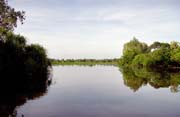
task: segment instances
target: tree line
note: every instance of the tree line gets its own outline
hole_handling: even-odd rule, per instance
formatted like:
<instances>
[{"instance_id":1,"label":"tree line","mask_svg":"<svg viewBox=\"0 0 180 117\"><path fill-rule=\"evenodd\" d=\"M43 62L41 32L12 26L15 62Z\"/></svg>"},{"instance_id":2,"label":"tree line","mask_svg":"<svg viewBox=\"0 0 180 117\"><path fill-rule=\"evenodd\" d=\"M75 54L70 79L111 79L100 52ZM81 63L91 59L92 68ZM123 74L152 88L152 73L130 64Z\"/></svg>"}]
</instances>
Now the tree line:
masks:
<instances>
[{"instance_id":1,"label":"tree line","mask_svg":"<svg viewBox=\"0 0 180 117\"><path fill-rule=\"evenodd\" d=\"M148 46L146 43L142 42L141 43L138 39L134 38L134 39L124 45L123 51L123 55L120 59L119 62L120 66L127 67L144 67L159 68L176 69L180 67L180 43L174 41L170 43L156 42Z\"/></svg>"},{"instance_id":2,"label":"tree line","mask_svg":"<svg viewBox=\"0 0 180 117\"><path fill-rule=\"evenodd\" d=\"M51 63L54 65L86 65L90 66L97 65L118 65L118 61L119 59L117 58L113 58L115 59L60 59L62 60L56 59L50 59Z\"/></svg>"}]
</instances>

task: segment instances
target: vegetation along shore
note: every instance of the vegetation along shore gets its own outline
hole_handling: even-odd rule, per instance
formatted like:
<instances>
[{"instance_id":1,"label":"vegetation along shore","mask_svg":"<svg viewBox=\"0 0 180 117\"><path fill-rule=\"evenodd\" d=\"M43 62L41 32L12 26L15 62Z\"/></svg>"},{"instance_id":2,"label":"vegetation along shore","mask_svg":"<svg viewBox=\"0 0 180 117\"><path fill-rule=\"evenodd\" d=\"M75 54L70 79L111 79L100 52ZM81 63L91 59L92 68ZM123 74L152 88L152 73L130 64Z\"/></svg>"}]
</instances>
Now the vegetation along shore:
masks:
<instances>
[{"instance_id":1,"label":"vegetation along shore","mask_svg":"<svg viewBox=\"0 0 180 117\"><path fill-rule=\"evenodd\" d=\"M112 65L117 66L118 64L119 59L117 58L113 59L65 59L67 60L63 59L59 60L60 59L50 59L51 64L54 65L78 65L87 66L102 65Z\"/></svg>"},{"instance_id":2,"label":"vegetation along shore","mask_svg":"<svg viewBox=\"0 0 180 117\"><path fill-rule=\"evenodd\" d=\"M149 68L158 69L175 70L179 70L180 68L180 43L175 41L170 43L159 42L155 42L152 44L148 46L146 43L138 41L135 37L134 39L124 45L123 51L123 55L120 59L119 61L119 65L122 67L135 67L140 68L144 67Z\"/></svg>"}]
</instances>

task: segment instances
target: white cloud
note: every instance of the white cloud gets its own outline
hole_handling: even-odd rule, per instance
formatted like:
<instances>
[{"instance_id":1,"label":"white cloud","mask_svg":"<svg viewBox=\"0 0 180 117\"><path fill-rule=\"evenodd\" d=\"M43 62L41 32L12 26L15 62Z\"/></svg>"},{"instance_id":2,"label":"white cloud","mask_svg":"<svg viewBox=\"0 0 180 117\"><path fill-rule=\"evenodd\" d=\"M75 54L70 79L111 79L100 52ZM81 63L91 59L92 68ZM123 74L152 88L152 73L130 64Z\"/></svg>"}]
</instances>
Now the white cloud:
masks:
<instances>
[{"instance_id":1,"label":"white cloud","mask_svg":"<svg viewBox=\"0 0 180 117\"><path fill-rule=\"evenodd\" d=\"M128 41L134 36L145 42L150 43L157 40L162 41L171 41L173 40L180 41L178 38L180 36L179 32L180 28L179 18L180 20L179 10L175 7L171 7L174 5L168 1L168 4L160 4L157 6L159 2L154 5L155 6L150 6L145 2L137 4L130 4L121 1L118 5L118 0L114 0L110 2L106 0L101 5L102 0L95 4L96 1L90 1L82 2L82 0L76 0L76 3L70 4L69 0L62 4L62 0L58 1L53 0L53 2L49 1L39 3L38 1L28 0L19 0L15 2L15 0L10 3L18 7L18 8L26 11L27 18L24 25L19 27L15 32L25 35L28 39L30 43L39 43L45 46L47 49L50 57L61 58L90 58L88 57L96 58L119 57L121 54L123 44ZM52 3L50 5L46 3Z\"/></svg>"}]
</instances>

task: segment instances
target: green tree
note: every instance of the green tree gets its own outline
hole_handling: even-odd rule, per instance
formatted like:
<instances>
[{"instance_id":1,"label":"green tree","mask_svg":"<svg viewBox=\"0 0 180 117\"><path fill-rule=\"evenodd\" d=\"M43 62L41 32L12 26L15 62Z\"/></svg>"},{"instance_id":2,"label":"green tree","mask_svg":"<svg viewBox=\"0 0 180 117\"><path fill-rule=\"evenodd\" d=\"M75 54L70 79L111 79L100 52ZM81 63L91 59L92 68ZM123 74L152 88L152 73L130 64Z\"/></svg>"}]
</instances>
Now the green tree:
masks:
<instances>
[{"instance_id":1,"label":"green tree","mask_svg":"<svg viewBox=\"0 0 180 117\"><path fill-rule=\"evenodd\" d=\"M171 51L171 58L170 58L172 62L179 63L176 65L180 64L180 46L179 48L173 49Z\"/></svg>"},{"instance_id":2,"label":"green tree","mask_svg":"<svg viewBox=\"0 0 180 117\"><path fill-rule=\"evenodd\" d=\"M153 49L166 48L170 48L170 45L167 43L156 42L158 41L155 42L149 46L150 51L151 50Z\"/></svg>"},{"instance_id":3,"label":"green tree","mask_svg":"<svg viewBox=\"0 0 180 117\"><path fill-rule=\"evenodd\" d=\"M17 95L25 91L31 91L36 88L35 87L35 86L42 87L48 82L49 78L48 76L49 74L50 63L48 58L47 57L46 52L44 48L38 45L34 45L34 44L30 45L26 44L26 39L22 36L15 34L14 34L13 30L17 25L17 21L20 21L22 24L25 17L24 16L24 12L19 11L15 11L15 9L8 6L7 1L5 0L0 0L0 72L1 76L0 81L0 89L6 89L1 91L3 96L5 92L9 94L12 93Z\"/></svg>"},{"instance_id":4,"label":"green tree","mask_svg":"<svg viewBox=\"0 0 180 117\"><path fill-rule=\"evenodd\" d=\"M144 53L146 54L142 54L136 55L132 62L132 65L136 67L151 67L149 66L153 65L154 62L152 58L149 53Z\"/></svg>"},{"instance_id":5,"label":"green tree","mask_svg":"<svg viewBox=\"0 0 180 117\"><path fill-rule=\"evenodd\" d=\"M157 42L153 42L155 43L151 44L149 48L152 49L156 49L161 47L161 43L156 41Z\"/></svg>"},{"instance_id":6,"label":"green tree","mask_svg":"<svg viewBox=\"0 0 180 117\"><path fill-rule=\"evenodd\" d=\"M148 45L145 43L139 42L138 39L134 38L132 38L134 39L124 45L123 52L123 56L120 60L120 64L125 65L131 64L131 63L135 56L139 54L146 53L150 50L148 50Z\"/></svg>"},{"instance_id":7,"label":"green tree","mask_svg":"<svg viewBox=\"0 0 180 117\"><path fill-rule=\"evenodd\" d=\"M176 49L180 47L180 45L179 47L180 43L175 41L172 41L170 44L170 48L172 49Z\"/></svg>"},{"instance_id":8,"label":"green tree","mask_svg":"<svg viewBox=\"0 0 180 117\"><path fill-rule=\"evenodd\" d=\"M158 49L153 51L154 52L149 53L153 62L152 66L158 66L156 67L161 66L163 67L164 66L168 66L170 62L170 49L165 47L166 46L162 46L162 47Z\"/></svg>"},{"instance_id":9,"label":"green tree","mask_svg":"<svg viewBox=\"0 0 180 117\"><path fill-rule=\"evenodd\" d=\"M18 19L22 24L25 18L25 12L23 11L17 11L13 8L9 6L7 0L0 0L0 28L6 29L7 30L11 30L11 31L15 28L13 27L17 27L17 23Z\"/></svg>"}]
</instances>

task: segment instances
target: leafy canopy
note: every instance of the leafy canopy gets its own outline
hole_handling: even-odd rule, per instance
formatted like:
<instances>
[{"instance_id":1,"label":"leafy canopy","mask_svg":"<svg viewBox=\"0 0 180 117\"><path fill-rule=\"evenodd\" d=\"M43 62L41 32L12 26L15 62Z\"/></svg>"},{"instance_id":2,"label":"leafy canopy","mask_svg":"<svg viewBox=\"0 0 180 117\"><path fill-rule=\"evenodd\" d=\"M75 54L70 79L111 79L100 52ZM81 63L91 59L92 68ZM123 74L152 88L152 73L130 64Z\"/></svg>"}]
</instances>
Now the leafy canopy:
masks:
<instances>
[{"instance_id":1,"label":"leafy canopy","mask_svg":"<svg viewBox=\"0 0 180 117\"><path fill-rule=\"evenodd\" d=\"M145 43L139 42L138 39L134 38L132 38L134 39L124 45L123 53L123 57L120 59L120 63L121 61L122 65L131 64L131 63L135 56L139 54L146 53L150 50L148 50L148 45Z\"/></svg>"},{"instance_id":2,"label":"leafy canopy","mask_svg":"<svg viewBox=\"0 0 180 117\"><path fill-rule=\"evenodd\" d=\"M23 25L23 22L25 18L25 12L23 11L16 11L15 9L8 5L8 4L7 0L0 0L0 28L7 30L11 30L12 31L16 26L17 28L17 23L18 19Z\"/></svg>"},{"instance_id":3,"label":"leafy canopy","mask_svg":"<svg viewBox=\"0 0 180 117\"><path fill-rule=\"evenodd\" d=\"M119 62L121 66L127 67L131 66L136 67L151 67L172 68L174 67L179 68L180 66L180 45L179 43L174 41L169 44L170 43L155 42L149 46L147 44L140 42L136 39L134 37L134 39L124 45L123 54L123 56L121 57Z\"/></svg>"}]
</instances>

